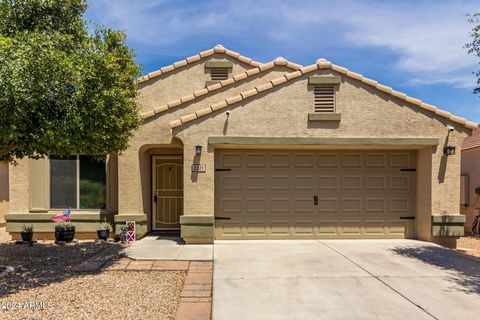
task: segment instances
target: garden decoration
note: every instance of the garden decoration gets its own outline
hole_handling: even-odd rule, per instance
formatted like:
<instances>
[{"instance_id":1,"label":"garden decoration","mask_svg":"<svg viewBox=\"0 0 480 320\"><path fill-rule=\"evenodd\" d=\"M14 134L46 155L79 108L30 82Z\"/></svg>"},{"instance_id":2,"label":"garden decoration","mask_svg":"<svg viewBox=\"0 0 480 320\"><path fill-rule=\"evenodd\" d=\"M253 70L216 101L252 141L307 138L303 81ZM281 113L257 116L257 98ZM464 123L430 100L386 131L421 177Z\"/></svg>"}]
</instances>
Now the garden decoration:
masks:
<instances>
[{"instance_id":1,"label":"garden decoration","mask_svg":"<svg viewBox=\"0 0 480 320\"><path fill-rule=\"evenodd\" d=\"M55 226L55 238L57 242L63 241L64 242L70 242L74 240L75 234L75 227L71 223L71 219L70 215L72 209L68 208L60 214L55 215L50 219L54 222L62 223Z\"/></svg>"}]
</instances>

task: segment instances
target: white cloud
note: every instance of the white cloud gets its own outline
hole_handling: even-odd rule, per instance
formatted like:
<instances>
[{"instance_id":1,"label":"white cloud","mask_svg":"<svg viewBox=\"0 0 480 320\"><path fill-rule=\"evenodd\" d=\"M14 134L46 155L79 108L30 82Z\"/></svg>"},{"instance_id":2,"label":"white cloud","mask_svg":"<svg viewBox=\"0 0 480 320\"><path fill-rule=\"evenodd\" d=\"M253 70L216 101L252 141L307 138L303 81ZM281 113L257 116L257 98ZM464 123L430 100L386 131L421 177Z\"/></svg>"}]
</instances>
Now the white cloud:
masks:
<instances>
[{"instance_id":1,"label":"white cloud","mask_svg":"<svg viewBox=\"0 0 480 320\"><path fill-rule=\"evenodd\" d=\"M318 52L317 57L332 47L348 50L366 49L385 50L395 54L396 60L392 66L392 72L406 73L407 83L418 84L446 84L458 87L472 87L474 79L471 73L477 66L473 56L468 56L463 48L464 43L468 41L468 33L471 27L466 21L465 14L479 8L475 1L405 1L401 2L348 0L344 1L313 1L233 0L217 1L119 0L113 1L97 0L92 2L90 14L99 22L124 29L132 42L146 48L138 54L161 54L181 56L192 53L192 47L201 50L214 45L222 39L227 47L231 42L233 50L247 49L258 59L270 59L280 54L297 58L311 57L313 52ZM315 61L298 61L304 65Z\"/></svg>"}]
</instances>

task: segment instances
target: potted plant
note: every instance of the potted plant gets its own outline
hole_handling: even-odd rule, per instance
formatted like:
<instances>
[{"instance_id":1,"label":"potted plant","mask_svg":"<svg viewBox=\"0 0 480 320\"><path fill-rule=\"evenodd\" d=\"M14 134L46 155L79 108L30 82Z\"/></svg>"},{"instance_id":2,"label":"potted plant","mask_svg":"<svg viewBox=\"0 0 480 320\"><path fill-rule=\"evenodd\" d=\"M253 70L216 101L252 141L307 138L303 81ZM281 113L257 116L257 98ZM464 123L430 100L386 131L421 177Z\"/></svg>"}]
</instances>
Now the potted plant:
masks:
<instances>
[{"instance_id":1,"label":"potted plant","mask_svg":"<svg viewBox=\"0 0 480 320\"><path fill-rule=\"evenodd\" d=\"M55 226L55 238L57 242L63 241L64 242L72 242L75 237L75 228L70 221L65 222L65 223L58 225Z\"/></svg>"},{"instance_id":2,"label":"potted plant","mask_svg":"<svg viewBox=\"0 0 480 320\"><path fill-rule=\"evenodd\" d=\"M105 219L105 222L101 224L97 230L98 239L106 241L108 239L110 230L110 227L108 223L107 224Z\"/></svg>"},{"instance_id":3,"label":"potted plant","mask_svg":"<svg viewBox=\"0 0 480 320\"><path fill-rule=\"evenodd\" d=\"M120 239L122 244L126 244L127 242L127 228L126 226L122 226L121 228Z\"/></svg>"},{"instance_id":4,"label":"potted plant","mask_svg":"<svg viewBox=\"0 0 480 320\"><path fill-rule=\"evenodd\" d=\"M31 242L33 238L33 232L34 228L33 225L24 225L21 234L22 241L27 242Z\"/></svg>"},{"instance_id":5,"label":"potted plant","mask_svg":"<svg viewBox=\"0 0 480 320\"><path fill-rule=\"evenodd\" d=\"M57 242L63 241L64 242L70 242L74 240L75 234L75 226L72 225L70 218L70 207L62 213L55 216L51 218L52 221L57 222L63 222L60 224L55 226L55 238Z\"/></svg>"}]
</instances>

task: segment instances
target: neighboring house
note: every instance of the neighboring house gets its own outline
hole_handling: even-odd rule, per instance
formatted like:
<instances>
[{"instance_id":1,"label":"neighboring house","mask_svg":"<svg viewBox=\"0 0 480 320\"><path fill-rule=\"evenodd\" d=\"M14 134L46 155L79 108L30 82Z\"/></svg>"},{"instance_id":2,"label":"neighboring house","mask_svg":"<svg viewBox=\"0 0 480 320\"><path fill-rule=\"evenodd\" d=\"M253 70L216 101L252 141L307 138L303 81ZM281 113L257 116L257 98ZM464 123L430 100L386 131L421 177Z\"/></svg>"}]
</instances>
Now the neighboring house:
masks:
<instances>
[{"instance_id":1,"label":"neighboring house","mask_svg":"<svg viewBox=\"0 0 480 320\"><path fill-rule=\"evenodd\" d=\"M109 155L103 161L81 156L69 159L20 160L18 166L10 166L10 208L7 217L7 230L17 237L23 223L34 223L39 236L49 237L53 228L49 218L63 208L71 206L78 237L93 237L99 221L104 218L114 224L117 232L128 221L135 221L140 236L151 230L181 229L181 236L188 243L208 243L217 239L383 238L415 238L451 244L455 237L463 234L464 217L459 213L460 187L460 145L477 125L322 59L309 66L303 67L280 58L263 65L219 45L211 49L144 76L138 82L144 123L131 140L129 149L120 155ZM443 150L446 145L457 148L456 154L446 155ZM448 126L455 128L449 133Z\"/></svg>"},{"instance_id":2,"label":"neighboring house","mask_svg":"<svg viewBox=\"0 0 480 320\"><path fill-rule=\"evenodd\" d=\"M467 138L462 144L461 161L461 172L462 176L461 183L461 201L460 203L461 213L466 216L465 230L470 233L472 229L472 224L476 216L480 214L480 130L476 130L472 136Z\"/></svg>"}]
</instances>

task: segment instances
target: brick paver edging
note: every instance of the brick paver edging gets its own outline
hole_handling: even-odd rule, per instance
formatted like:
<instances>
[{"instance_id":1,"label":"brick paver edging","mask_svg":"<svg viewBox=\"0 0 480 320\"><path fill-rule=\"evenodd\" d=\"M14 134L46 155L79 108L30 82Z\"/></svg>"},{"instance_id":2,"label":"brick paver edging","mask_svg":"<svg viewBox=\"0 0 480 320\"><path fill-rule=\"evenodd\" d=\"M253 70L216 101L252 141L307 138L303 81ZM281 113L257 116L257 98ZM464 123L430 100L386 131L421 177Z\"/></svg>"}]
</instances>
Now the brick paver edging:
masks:
<instances>
[{"instance_id":1,"label":"brick paver edging","mask_svg":"<svg viewBox=\"0 0 480 320\"><path fill-rule=\"evenodd\" d=\"M160 261L130 260L127 258L117 261L109 260L100 269L107 271L178 271L188 272L187 274L181 294L180 301L177 309L176 320L210 320L212 307L212 291L213 261ZM93 263L99 269L97 264Z\"/></svg>"}]
</instances>

